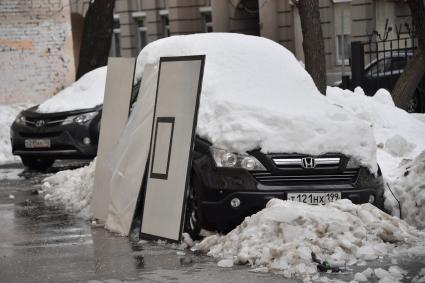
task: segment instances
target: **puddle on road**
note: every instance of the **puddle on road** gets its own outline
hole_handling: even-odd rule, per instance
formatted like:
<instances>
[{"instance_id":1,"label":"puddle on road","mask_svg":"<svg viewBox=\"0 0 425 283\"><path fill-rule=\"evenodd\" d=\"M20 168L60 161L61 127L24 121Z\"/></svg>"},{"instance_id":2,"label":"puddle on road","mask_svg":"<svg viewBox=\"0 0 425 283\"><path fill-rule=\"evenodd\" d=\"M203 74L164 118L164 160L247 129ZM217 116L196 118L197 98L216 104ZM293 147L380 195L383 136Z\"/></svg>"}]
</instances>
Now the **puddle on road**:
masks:
<instances>
[{"instance_id":1,"label":"puddle on road","mask_svg":"<svg viewBox=\"0 0 425 283\"><path fill-rule=\"evenodd\" d=\"M0 182L5 181L13 181L23 179L23 178L20 174L24 171L21 169L8 168L4 169L0 169Z\"/></svg>"}]
</instances>

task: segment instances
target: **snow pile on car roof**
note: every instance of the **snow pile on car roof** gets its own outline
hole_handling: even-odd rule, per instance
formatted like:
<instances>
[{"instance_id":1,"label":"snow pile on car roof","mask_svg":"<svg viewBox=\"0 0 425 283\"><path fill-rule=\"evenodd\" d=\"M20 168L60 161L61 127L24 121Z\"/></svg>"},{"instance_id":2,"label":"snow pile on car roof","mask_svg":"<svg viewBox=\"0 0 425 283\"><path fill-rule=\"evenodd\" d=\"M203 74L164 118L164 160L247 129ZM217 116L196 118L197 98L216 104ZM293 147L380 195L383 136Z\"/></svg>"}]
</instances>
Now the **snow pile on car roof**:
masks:
<instances>
[{"instance_id":1,"label":"snow pile on car roof","mask_svg":"<svg viewBox=\"0 0 425 283\"><path fill-rule=\"evenodd\" d=\"M148 64L157 64L161 56L206 55L204 75L198 120L197 133L212 142L215 146L238 152L243 152L257 148L261 148L263 152L295 152L315 155L331 152L339 152L356 158L363 164L375 172L377 168L376 163L376 147L372 132L368 125L351 115L343 109L328 102L326 98L320 94L310 76L302 67L292 53L282 46L265 38L237 34L213 33L175 36L158 40L146 46L138 56L136 70L136 80L142 77L144 66Z\"/></svg>"},{"instance_id":2,"label":"snow pile on car roof","mask_svg":"<svg viewBox=\"0 0 425 283\"><path fill-rule=\"evenodd\" d=\"M107 68L108 67L104 66L91 71L87 73L78 80L41 104L37 107L37 112L44 113L62 112L75 110L92 108L103 103L103 99L105 87Z\"/></svg>"},{"instance_id":3,"label":"snow pile on car roof","mask_svg":"<svg viewBox=\"0 0 425 283\"><path fill-rule=\"evenodd\" d=\"M92 217L90 207L92 197L93 189L95 166L96 158L88 165L78 169L61 171L52 176L48 177L44 179L41 188L45 200L55 204L59 204L64 205L66 210L75 213L81 217L87 219Z\"/></svg>"},{"instance_id":4,"label":"snow pile on car roof","mask_svg":"<svg viewBox=\"0 0 425 283\"><path fill-rule=\"evenodd\" d=\"M411 114L395 106L391 96L386 90L381 89L372 97L366 96L360 87L353 92L334 87L327 87L327 98L332 102L350 111L353 115L367 123L373 130L378 149L377 156L384 177L400 202L401 206L402 218L412 225L422 229L425 228L425 138L425 114ZM394 215L399 215L399 205L390 190L385 191L385 206Z\"/></svg>"},{"instance_id":5,"label":"snow pile on car roof","mask_svg":"<svg viewBox=\"0 0 425 283\"><path fill-rule=\"evenodd\" d=\"M2 164L19 161L19 157L12 155L12 150L10 138L10 128L13 122L19 113L23 110L31 106L27 104L13 104L11 105L0 105L0 164Z\"/></svg>"},{"instance_id":6,"label":"snow pile on car roof","mask_svg":"<svg viewBox=\"0 0 425 283\"><path fill-rule=\"evenodd\" d=\"M388 215L370 204L354 205L348 200L341 200L322 206L313 206L297 202L272 199L267 204L265 209L245 219L239 226L225 236L217 235L209 236L195 246L195 250L205 251L211 256L228 260L236 264L248 264L258 271L273 271L281 273L287 277L298 276L310 276L316 274L319 264L322 268L331 267L343 267L356 264L363 264L369 260L374 260L385 255L425 254L425 232L417 230L400 219Z\"/></svg>"}]
</instances>

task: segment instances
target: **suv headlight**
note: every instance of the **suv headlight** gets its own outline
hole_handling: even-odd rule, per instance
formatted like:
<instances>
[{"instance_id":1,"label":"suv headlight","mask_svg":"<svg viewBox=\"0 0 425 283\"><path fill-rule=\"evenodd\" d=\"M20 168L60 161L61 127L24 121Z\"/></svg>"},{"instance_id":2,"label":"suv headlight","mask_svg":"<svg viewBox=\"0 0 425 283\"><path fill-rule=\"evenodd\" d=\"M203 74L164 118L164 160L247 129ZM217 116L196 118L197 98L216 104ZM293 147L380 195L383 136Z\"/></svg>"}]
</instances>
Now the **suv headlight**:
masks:
<instances>
[{"instance_id":1,"label":"suv headlight","mask_svg":"<svg viewBox=\"0 0 425 283\"><path fill-rule=\"evenodd\" d=\"M73 123L83 124L86 123L94 118L98 113L96 110L95 112L91 112L78 115L69 116L61 123L64 125L70 124Z\"/></svg>"},{"instance_id":2,"label":"suv headlight","mask_svg":"<svg viewBox=\"0 0 425 283\"><path fill-rule=\"evenodd\" d=\"M238 154L234 153L221 149L211 147L210 149L213 158L217 167L238 168L242 168L251 171L266 171L266 168L254 157L247 154Z\"/></svg>"},{"instance_id":3,"label":"suv headlight","mask_svg":"<svg viewBox=\"0 0 425 283\"><path fill-rule=\"evenodd\" d=\"M15 123L21 125L26 125L26 120L25 116L21 113L19 113L15 120Z\"/></svg>"}]
</instances>

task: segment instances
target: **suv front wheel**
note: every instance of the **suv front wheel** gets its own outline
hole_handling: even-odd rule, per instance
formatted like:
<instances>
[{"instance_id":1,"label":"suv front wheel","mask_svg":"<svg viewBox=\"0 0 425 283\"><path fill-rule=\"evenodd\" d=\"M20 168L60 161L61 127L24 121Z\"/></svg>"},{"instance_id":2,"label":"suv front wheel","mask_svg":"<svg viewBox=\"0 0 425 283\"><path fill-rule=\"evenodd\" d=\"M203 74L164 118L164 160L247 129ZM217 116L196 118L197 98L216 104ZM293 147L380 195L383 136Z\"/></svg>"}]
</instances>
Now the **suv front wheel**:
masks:
<instances>
[{"instance_id":1,"label":"suv front wheel","mask_svg":"<svg viewBox=\"0 0 425 283\"><path fill-rule=\"evenodd\" d=\"M200 205L200 184L199 180L194 173L192 173L187 200L184 228L185 232L188 233L193 240L197 240L200 239L200 235L199 235L203 225L203 217Z\"/></svg>"}]
</instances>

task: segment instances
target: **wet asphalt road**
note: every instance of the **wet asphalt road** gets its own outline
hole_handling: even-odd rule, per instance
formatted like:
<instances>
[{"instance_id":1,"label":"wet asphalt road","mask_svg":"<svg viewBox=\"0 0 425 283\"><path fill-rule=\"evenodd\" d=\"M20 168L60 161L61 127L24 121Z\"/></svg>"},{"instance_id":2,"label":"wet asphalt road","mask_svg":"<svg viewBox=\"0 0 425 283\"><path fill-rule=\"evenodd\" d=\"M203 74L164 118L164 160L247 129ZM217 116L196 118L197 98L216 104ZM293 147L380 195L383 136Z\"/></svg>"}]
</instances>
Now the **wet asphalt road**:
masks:
<instances>
[{"instance_id":1,"label":"wet asphalt road","mask_svg":"<svg viewBox=\"0 0 425 283\"><path fill-rule=\"evenodd\" d=\"M217 266L216 261L208 257L194 254L186 250L183 255L177 250L167 246L154 243L137 244L126 237L119 237L99 227L94 227L88 222L73 216L62 208L45 203L41 195L36 194L40 181L48 174L37 174L30 172L23 172L21 165L0 166L0 282L57 282L94 281L113 282L128 281L161 282L282 282L282 276L248 272L247 268L224 269ZM54 168L52 172L73 167L64 165ZM18 173L27 178L16 178ZM297 282L292 280L283 282Z\"/></svg>"},{"instance_id":2,"label":"wet asphalt road","mask_svg":"<svg viewBox=\"0 0 425 283\"><path fill-rule=\"evenodd\" d=\"M300 282L288 279L276 274L251 273L248 267L238 266L231 268L219 268L215 260L206 256L194 254L187 250L183 254L172 247L155 243L146 243L140 244L125 237L120 237L108 232L100 227L94 227L88 222L72 215L60 207L47 204L37 192L40 182L47 174L41 174L24 171L20 164L0 166L0 282L59 282L92 281L113 282L130 281L153 282L275 282ZM406 283L424 266L425 259L410 258L399 260L399 265L410 271ZM348 281L353 278L354 272L349 272L335 275L331 277ZM74 164L59 164L51 172L75 167ZM376 266L391 266L387 261L372 264Z\"/></svg>"}]
</instances>

